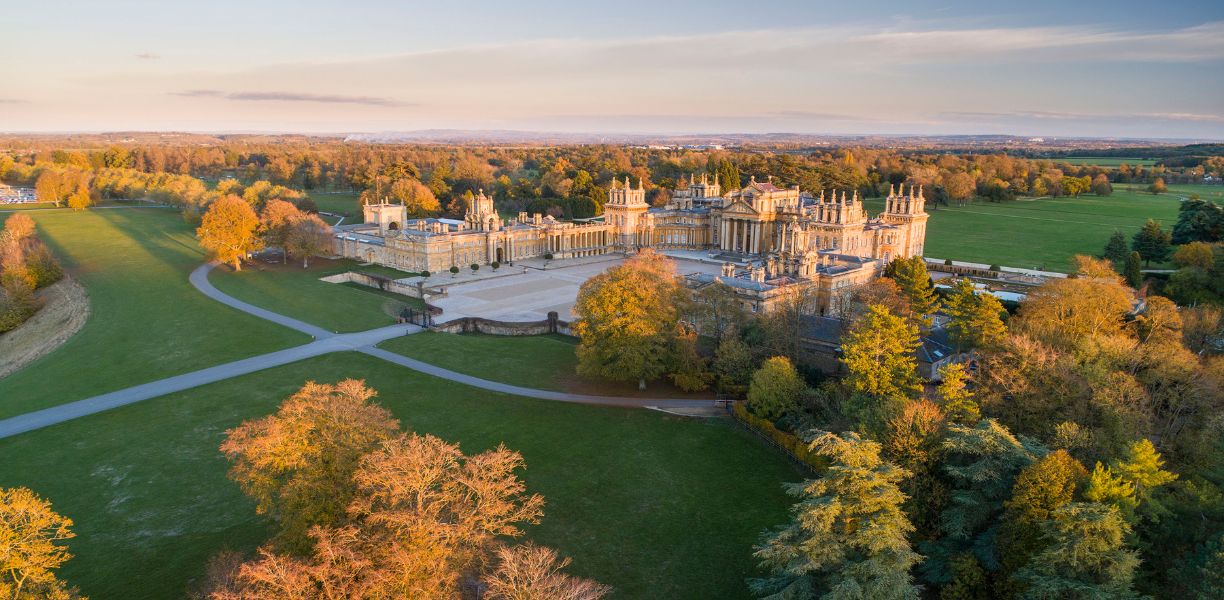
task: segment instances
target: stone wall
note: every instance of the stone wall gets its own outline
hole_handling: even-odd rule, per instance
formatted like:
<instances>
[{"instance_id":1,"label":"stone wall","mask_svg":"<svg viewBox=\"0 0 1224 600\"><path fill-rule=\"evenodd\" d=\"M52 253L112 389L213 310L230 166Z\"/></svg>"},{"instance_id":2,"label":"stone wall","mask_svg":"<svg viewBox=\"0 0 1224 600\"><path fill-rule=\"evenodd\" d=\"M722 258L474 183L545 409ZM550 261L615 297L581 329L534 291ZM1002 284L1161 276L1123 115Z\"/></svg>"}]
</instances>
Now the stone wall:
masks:
<instances>
[{"instance_id":1,"label":"stone wall","mask_svg":"<svg viewBox=\"0 0 1224 600\"><path fill-rule=\"evenodd\" d=\"M428 287L402 283L396 280L355 272L346 272L321 278L321 281L332 283L341 283L350 282L424 300L428 300L434 297L446 297L446 292Z\"/></svg>"},{"instance_id":2,"label":"stone wall","mask_svg":"<svg viewBox=\"0 0 1224 600\"><path fill-rule=\"evenodd\" d=\"M479 333L491 335L513 336L540 335L554 333L573 336L570 323L559 319L557 312L549 312L547 320L522 322L513 322L499 321L477 317L464 317L432 326L430 330L447 333Z\"/></svg>"}]
</instances>

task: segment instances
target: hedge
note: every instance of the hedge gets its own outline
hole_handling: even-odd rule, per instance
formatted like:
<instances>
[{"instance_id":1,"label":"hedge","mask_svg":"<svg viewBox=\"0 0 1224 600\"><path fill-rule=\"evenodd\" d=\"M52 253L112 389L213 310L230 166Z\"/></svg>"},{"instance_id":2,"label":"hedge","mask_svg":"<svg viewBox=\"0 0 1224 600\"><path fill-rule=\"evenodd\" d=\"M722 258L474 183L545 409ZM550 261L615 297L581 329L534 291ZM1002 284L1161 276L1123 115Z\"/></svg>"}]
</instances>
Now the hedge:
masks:
<instances>
[{"instance_id":1,"label":"hedge","mask_svg":"<svg viewBox=\"0 0 1224 600\"><path fill-rule=\"evenodd\" d=\"M745 402L734 402L732 412L738 420L774 442L794 458L818 471L823 471L827 465L824 458L810 450L807 443L797 436L780 430L769 420L751 414L748 410Z\"/></svg>"}]
</instances>

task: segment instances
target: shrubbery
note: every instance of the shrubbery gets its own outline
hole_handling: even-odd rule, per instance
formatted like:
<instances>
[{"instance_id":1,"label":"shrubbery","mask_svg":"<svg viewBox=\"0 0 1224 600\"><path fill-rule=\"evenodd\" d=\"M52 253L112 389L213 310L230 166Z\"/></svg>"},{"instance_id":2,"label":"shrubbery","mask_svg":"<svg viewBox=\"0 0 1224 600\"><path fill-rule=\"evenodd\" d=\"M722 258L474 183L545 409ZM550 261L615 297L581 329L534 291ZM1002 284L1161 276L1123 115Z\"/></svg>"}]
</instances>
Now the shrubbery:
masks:
<instances>
[{"instance_id":1,"label":"shrubbery","mask_svg":"<svg viewBox=\"0 0 1224 600\"><path fill-rule=\"evenodd\" d=\"M780 430L770 421L756 416L749 412L744 402L736 402L733 406L733 412L737 419L771 439L798 460L818 470L822 470L826 467L824 459L810 450L808 444L797 436Z\"/></svg>"}]
</instances>

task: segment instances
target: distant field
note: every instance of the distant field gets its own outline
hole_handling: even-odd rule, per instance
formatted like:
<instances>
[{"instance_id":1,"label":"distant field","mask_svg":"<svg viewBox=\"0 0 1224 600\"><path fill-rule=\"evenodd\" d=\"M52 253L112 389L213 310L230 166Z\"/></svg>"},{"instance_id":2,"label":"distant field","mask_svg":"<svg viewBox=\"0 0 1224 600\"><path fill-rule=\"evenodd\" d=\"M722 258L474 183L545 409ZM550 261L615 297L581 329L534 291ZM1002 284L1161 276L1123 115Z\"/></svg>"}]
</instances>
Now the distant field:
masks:
<instances>
[{"instance_id":1,"label":"distant field","mask_svg":"<svg viewBox=\"0 0 1224 600\"><path fill-rule=\"evenodd\" d=\"M228 267L218 267L210 276L210 280L219 290L242 300L333 331L354 332L393 324L400 310L406 306L422 306L420 300L359 285L348 285L323 282L319 278L347 271L365 271L380 275L404 277L410 274L389 269L361 267L356 261L312 259L310 269L303 269L300 261L291 260L286 264L255 261L237 273Z\"/></svg>"},{"instance_id":2,"label":"distant field","mask_svg":"<svg viewBox=\"0 0 1224 600\"><path fill-rule=\"evenodd\" d=\"M197 292L188 282L188 274L205 259L191 228L175 210L152 208L120 208L75 212L67 209L30 212L42 237L87 291L92 311L83 329L52 353L0 381L0 418L96 395L306 342L309 337L221 305ZM0 213L1 222L9 215Z\"/></svg>"},{"instance_id":3,"label":"distant field","mask_svg":"<svg viewBox=\"0 0 1224 600\"><path fill-rule=\"evenodd\" d=\"M1099 254L1113 231L1120 230L1130 237L1149 217L1161 221L1168 229L1176 220L1179 201L1177 196L1130 192L1116 187L1113 195L1106 197L1087 195L1076 198L1062 197L1055 199L1019 200L1006 203L975 202L963 207L940 207L931 211L924 253L931 257L1044 270L1069 271L1074 254ZM882 209L882 199L866 201L873 213Z\"/></svg>"},{"instance_id":4,"label":"distant field","mask_svg":"<svg viewBox=\"0 0 1224 600\"><path fill-rule=\"evenodd\" d=\"M1159 162L1155 159L1136 158L1100 157L1059 157L1050 159L1057 162L1063 162L1075 165L1085 165L1107 167L1116 167L1122 164L1126 164L1130 166L1152 166Z\"/></svg>"}]
</instances>

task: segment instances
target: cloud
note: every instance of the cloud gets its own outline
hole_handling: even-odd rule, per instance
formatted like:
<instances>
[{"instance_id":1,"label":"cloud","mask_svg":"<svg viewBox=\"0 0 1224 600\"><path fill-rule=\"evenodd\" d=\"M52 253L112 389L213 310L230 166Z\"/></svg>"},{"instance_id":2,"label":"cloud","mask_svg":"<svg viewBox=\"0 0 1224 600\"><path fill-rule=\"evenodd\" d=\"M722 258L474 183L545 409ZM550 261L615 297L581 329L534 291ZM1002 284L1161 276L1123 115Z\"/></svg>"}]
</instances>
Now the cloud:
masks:
<instances>
[{"instance_id":1,"label":"cloud","mask_svg":"<svg viewBox=\"0 0 1224 600\"><path fill-rule=\"evenodd\" d=\"M223 92L218 90L204 89L196 89L173 93L173 95L188 97L211 97L239 101L305 102L329 104L355 104L372 106L395 107L412 106L413 104L382 97L337 95L285 92Z\"/></svg>"},{"instance_id":2,"label":"cloud","mask_svg":"<svg viewBox=\"0 0 1224 600\"><path fill-rule=\"evenodd\" d=\"M135 58L142 60L156 60L161 58L161 56L157 54L146 52L142 52L134 55Z\"/></svg>"},{"instance_id":3,"label":"cloud","mask_svg":"<svg viewBox=\"0 0 1224 600\"><path fill-rule=\"evenodd\" d=\"M1163 112L1139 113L1107 113L1095 114L1070 112L1036 111L968 112L941 112L940 117L948 119L963 119L993 121L1022 119L1027 120L1066 121L1114 121L1137 120L1181 121L1193 122L1224 123L1224 115L1195 113Z\"/></svg>"}]
</instances>

